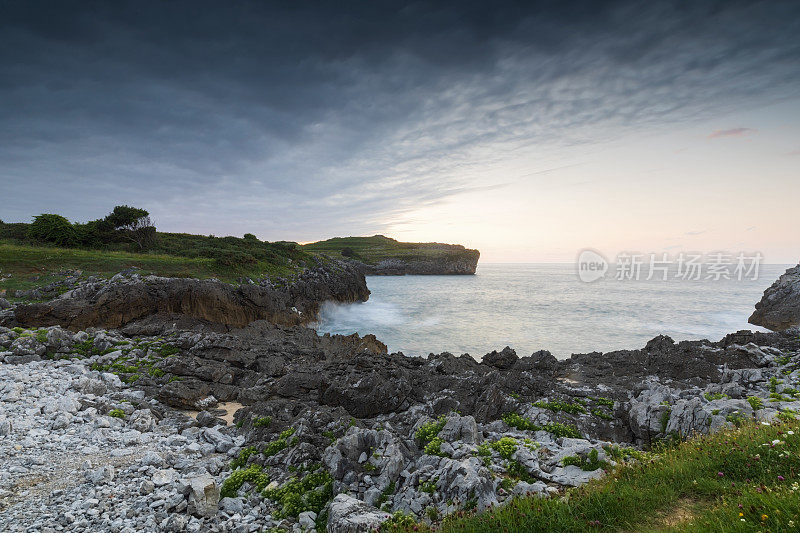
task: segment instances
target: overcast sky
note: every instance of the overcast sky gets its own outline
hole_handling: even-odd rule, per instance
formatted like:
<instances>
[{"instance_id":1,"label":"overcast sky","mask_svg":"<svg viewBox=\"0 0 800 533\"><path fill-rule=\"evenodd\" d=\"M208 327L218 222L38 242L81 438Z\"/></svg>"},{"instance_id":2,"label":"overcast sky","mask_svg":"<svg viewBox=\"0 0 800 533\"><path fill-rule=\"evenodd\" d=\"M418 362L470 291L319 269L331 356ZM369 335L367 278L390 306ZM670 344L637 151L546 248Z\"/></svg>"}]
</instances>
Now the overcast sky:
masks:
<instances>
[{"instance_id":1,"label":"overcast sky","mask_svg":"<svg viewBox=\"0 0 800 533\"><path fill-rule=\"evenodd\" d=\"M402 239L458 242L481 249L486 261L571 261L583 246L604 251L762 251L770 262L796 262L800 257L797 206L800 196L800 2L657 2L358 2L49 2L0 0L0 220L26 221L39 212L58 212L77 222L97 218L123 203L148 209L160 230L222 235L252 232L264 239L308 241L335 236L382 233Z\"/></svg>"}]
</instances>

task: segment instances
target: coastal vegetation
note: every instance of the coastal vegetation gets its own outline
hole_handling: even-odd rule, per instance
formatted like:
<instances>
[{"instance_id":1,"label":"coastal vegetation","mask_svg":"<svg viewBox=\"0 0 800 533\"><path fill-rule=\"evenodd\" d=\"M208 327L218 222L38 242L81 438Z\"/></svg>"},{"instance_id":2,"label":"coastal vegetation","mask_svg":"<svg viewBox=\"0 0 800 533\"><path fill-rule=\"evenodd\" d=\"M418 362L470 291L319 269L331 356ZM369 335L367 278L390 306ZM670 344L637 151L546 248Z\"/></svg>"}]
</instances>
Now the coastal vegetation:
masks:
<instances>
[{"instance_id":1,"label":"coastal vegetation","mask_svg":"<svg viewBox=\"0 0 800 533\"><path fill-rule=\"evenodd\" d=\"M384 525L384 531L494 532L499 531L560 532L603 531L696 531L703 532L796 531L800 524L800 424L794 419L772 422L749 422L740 427L701 436L645 454L639 453L636 462L622 463L612 468L593 457L586 459L566 458L565 462L588 470L608 468L607 476L554 498L528 497L516 498L501 508L493 508L485 512L463 511L447 517L435 526L413 521L392 521Z\"/></svg>"},{"instance_id":2,"label":"coastal vegetation","mask_svg":"<svg viewBox=\"0 0 800 533\"><path fill-rule=\"evenodd\" d=\"M368 265L376 265L382 261L394 259L406 261L422 261L439 260L456 261L460 260L477 261L478 252L459 245L436 243L420 243L402 242L380 235L365 237L339 237L302 245L303 249L310 252L321 253L340 259L352 259Z\"/></svg>"},{"instance_id":3,"label":"coastal vegetation","mask_svg":"<svg viewBox=\"0 0 800 533\"><path fill-rule=\"evenodd\" d=\"M230 236L223 237L157 232L146 210L125 206L117 206L105 218L85 223L74 223L57 214L40 214L30 223L0 223L0 291L26 290L62 280L66 276L79 270L83 277L93 276L108 277L126 269L137 268L142 275L153 274L172 277L216 278L228 282L237 282L243 278L290 277L306 268L325 263L324 258L304 250L293 242L265 242L248 233L242 238Z\"/></svg>"}]
</instances>

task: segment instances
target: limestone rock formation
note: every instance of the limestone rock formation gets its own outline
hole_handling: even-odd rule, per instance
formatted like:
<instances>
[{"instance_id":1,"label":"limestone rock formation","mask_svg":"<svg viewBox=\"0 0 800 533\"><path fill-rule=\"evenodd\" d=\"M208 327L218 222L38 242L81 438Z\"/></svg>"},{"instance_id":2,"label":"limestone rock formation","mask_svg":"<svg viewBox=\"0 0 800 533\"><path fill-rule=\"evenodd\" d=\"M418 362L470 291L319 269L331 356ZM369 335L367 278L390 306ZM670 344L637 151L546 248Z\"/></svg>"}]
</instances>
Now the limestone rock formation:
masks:
<instances>
[{"instance_id":1,"label":"limestone rock formation","mask_svg":"<svg viewBox=\"0 0 800 533\"><path fill-rule=\"evenodd\" d=\"M761 326L774 331L781 331L800 324L800 265L789 269L765 291L763 297L755 306L755 312L748 318L749 323Z\"/></svg>"},{"instance_id":2,"label":"limestone rock formation","mask_svg":"<svg viewBox=\"0 0 800 533\"><path fill-rule=\"evenodd\" d=\"M256 320L266 320L275 324L292 325L308 323L314 320L322 303L329 300L344 302L366 301L369 294L363 274L350 265L338 263L331 267L317 268L303 272L293 283L282 286L274 286L267 281L261 284L248 283L236 286L217 281L149 276L142 278L135 274L126 277L119 275L109 280L98 280L85 283L49 302L16 306L15 321L25 327L61 325L74 330L92 327L116 329L153 316L185 318L230 328L241 328Z\"/></svg>"}]
</instances>

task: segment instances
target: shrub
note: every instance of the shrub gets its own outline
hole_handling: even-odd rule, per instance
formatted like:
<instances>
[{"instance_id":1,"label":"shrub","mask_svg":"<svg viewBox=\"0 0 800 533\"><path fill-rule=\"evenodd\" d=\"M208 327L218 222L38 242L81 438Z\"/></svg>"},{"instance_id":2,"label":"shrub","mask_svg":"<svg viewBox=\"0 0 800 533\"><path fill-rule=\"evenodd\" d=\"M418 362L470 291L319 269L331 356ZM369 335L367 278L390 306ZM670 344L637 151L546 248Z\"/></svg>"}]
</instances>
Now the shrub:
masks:
<instances>
[{"instance_id":1,"label":"shrub","mask_svg":"<svg viewBox=\"0 0 800 533\"><path fill-rule=\"evenodd\" d=\"M589 453L587 457L571 456L566 457L562 460L563 466L572 465L577 466L586 471L594 471L600 468L605 468L608 464L604 461L599 460L599 453L597 449L592 449Z\"/></svg>"},{"instance_id":2,"label":"shrub","mask_svg":"<svg viewBox=\"0 0 800 533\"><path fill-rule=\"evenodd\" d=\"M421 441L423 445L426 445L436 437L446 423L446 417L442 415L437 419L422 425L416 432L416 438Z\"/></svg>"},{"instance_id":3,"label":"shrub","mask_svg":"<svg viewBox=\"0 0 800 533\"><path fill-rule=\"evenodd\" d=\"M267 427L271 424L272 418L269 416L265 417L263 417L255 418L253 422L253 427L257 427L258 428L263 427Z\"/></svg>"},{"instance_id":4,"label":"shrub","mask_svg":"<svg viewBox=\"0 0 800 533\"><path fill-rule=\"evenodd\" d=\"M512 455L516 452L517 448L517 440L512 437L503 437L490 445L502 458L507 459L511 459Z\"/></svg>"},{"instance_id":5,"label":"shrub","mask_svg":"<svg viewBox=\"0 0 800 533\"><path fill-rule=\"evenodd\" d=\"M57 214L42 214L34 218L34 219L28 230L28 236L33 239L39 241L54 244L60 246L70 246L75 244L77 240L77 235L75 229L67 219Z\"/></svg>"},{"instance_id":6,"label":"shrub","mask_svg":"<svg viewBox=\"0 0 800 533\"><path fill-rule=\"evenodd\" d=\"M584 414L588 411L579 403L573 403L566 401L555 400L550 402L538 401L532 404L537 407L547 409L556 412L563 411L572 414Z\"/></svg>"},{"instance_id":7,"label":"shrub","mask_svg":"<svg viewBox=\"0 0 800 533\"><path fill-rule=\"evenodd\" d=\"M125 414L123 410L121 409L113 409L108 412L109 417L110 416L116 418L124 419L125 418Z\"/></svg>"},{"instance_id":8,"label":"shrub","mask_svg":"<svg viewBox=\"0 0 800 533\"><path fill-rule=\"evenodd\" d=\"M721 399L726 399L729 397L725 394L721 393L712 393L708 392L704 394L704 397L708 402Z\"/></svg>"},{"instance_id":9,"label":"shrub","mask_svg":"<svg viewBox=\"0 0 800 533\"><path fill-rule=\"evenodd\" d=\"M280 433L277 439L268 443L262 453L266 458L274 455L291 445L288 438L293 435L295 431L293 427L288 429Z\"/></svg>"},{"instance_id":10,"label":"shrub","mask_svg":"<svg viewBox=\"0 0 800 533\"><path fill-rule=\"evenodd\" d=\"M750 404L753 410L755 411L759 410L763 408L763 400L760 398L755 396L751 396L747 398L747 400Z\"/></svg>"},{"instance_id":11,"label":"shrub","mask_svg":"<svg viewBox=\"0 0 800 533\"><path fill-rule=\"evenodd\" d=\"M441 451L441 446L444 442L439 436L435 437L425 446L424 451L425 454L438 456L443 457L449 456L450 455Z\"/></svg>"},{"instance_id":12,"label":"shrub","mask_svg":"<svg viewBox=\"0 0 800 533\"><path fill-rule=\"evenodd\" d=\"M220 490L220 496L224 498L235 498L239 490L246 481L256 486L258 490L263 490L269 483L269 478L260 465L254 464L246 469L240 469L233 472L230 475L223 483Z\"/></svg>"},{"instance_id":13,"label":"shrub","mask_svg":"<svg viewBox=\"0 0 800 533\"><path fill-rule=\"evenodd\" d=\"M264 496L280 504L281 508L274 515L279 518L294 517L305 511L313 511L318 515L333 497L333 478L326 470L320 471L308 474L303 479L292 478L281 487L276 489L263 491Z\"/></svg>"},{"instance_id":14,"label":"shrub","mask_svg":"<svg viewBox=\"0 0 800 533\"><path fill-rule=\"evenodd\" d=\"M259 241L259 239L253 234L249 233L245 233L243 237L244 240L255 241Z\"/></svg>"}]
</instances>

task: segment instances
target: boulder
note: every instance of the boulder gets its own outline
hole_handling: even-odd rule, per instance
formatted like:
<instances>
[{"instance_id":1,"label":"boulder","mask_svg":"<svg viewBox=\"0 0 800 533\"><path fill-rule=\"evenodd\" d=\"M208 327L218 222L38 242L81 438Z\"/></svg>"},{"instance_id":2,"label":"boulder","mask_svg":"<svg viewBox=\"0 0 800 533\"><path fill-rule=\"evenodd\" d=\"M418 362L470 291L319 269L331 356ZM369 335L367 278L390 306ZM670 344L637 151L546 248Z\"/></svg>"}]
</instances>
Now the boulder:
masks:
<instances>
[{"instance_id":1,"label":"boulder","mask_svg":"<svg viewBox=\"0 0 800 533\"><path fill-rule=\"evenodd\" d=\"M327 533L364 533L378 530L381 524L390 518L390 514L369 505L347 494L341 493L334 498L330 505L327 529Z\"/></svg>"},{"instance_id":2,"label":"boulder","mask_svg":"<svg viewBox=\"0 0 800 533\"><path fill-rule=\"evenodd\" d=\"M189 493L188 512L199 517L211 517L215 515L219 508L220 492L213 477L207 474L188 479L189 489Z\"/></svg>"},{"instance_id":3,"label":"boulder","mask_svg":"<svg viewBox=\"0 0 800 533\"><path fill-rule=\"evenodd\" d=\"M749 317L748 322L775 331L782 331L794 326L800 325L800 265L789 269L765 291L761 300L756 304L754 313Z\"/></svg>"},{"instance_id":4,"label":"boulder","mask_svg":"<svg viewBox=\"0 0 800 533\"><path fill-rule=\"evenodd\" d=\"M447 442L453 442L460 441L469 444L479 444L482 440L482 436L479 431L474 417L470 416L461 416L455 415L449 417L438 435L443 440Z\"/></svg>"}]
</instances>

